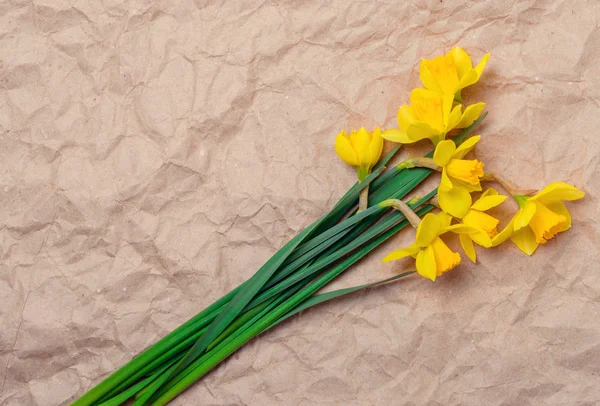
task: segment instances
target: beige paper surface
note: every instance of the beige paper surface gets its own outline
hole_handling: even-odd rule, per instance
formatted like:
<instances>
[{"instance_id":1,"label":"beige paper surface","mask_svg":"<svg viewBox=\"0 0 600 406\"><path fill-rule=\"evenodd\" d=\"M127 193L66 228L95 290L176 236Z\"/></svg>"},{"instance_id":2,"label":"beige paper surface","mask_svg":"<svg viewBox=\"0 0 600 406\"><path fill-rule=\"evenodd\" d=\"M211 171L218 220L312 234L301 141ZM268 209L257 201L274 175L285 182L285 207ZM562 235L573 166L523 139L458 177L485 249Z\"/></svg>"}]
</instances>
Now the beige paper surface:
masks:
<instances>
[{"instance_id":1,"label":"beige paper surface","mask_svg":"<svg viewBox=\"0 0 600 406\"><path fill-rule=\"evenodd\" d=\"M391 405L591 405L600 402L600 222L600 73L599 3L595 0L354 2L122 1L12 1L0 5L0 405L64 405L255 272L279 247L332 206L356 179L352 170L339 161L332 148L335 134L342 128L395 126L396 111L418 82L418 58L435 56L459 44L478 60L488 50L492 55L481 82L464 92L466 102L486 101L489 113L476 154L492 170L500 172L525 187L537 188L557 179L572 183L588 193L585 199L569 205L575 226L527 257L509 243L495 250L479 250L479 265L466 262L434 283L417 277L332 302L294 318L249 344L173 403L177 405ZM410 261L381 265L385 252L409 242L413 233L407 230L349 271L332 286L341 287L378 280L411 267ZM509 202L495 212L506 222L517 206ZM406 149L402 156L426 152L430 147L425 143Z\"/></svg>"}]
</instances>

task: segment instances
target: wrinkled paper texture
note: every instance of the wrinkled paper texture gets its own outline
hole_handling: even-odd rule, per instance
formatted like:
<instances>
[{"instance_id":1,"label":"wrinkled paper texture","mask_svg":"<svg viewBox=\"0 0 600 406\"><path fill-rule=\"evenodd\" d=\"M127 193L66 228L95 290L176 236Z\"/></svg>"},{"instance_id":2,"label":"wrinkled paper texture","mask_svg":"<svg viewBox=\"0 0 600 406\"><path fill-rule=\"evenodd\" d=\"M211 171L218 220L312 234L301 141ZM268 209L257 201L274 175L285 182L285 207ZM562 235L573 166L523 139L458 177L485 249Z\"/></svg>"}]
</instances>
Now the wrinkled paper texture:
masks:
<instances>
[{"instance_id":1,"label":"wrinkled paper texture","mask_svg":"<svg viewBox=\"0 0 600 406\"><path fill-rule=\"evenodd\" d=\"M13 0L0 4L0 405L65 405L213 301L252 275L280 246L330 208L355 181L355 174L333 152L334 137L340 129L395 125L397 110L418 83L419 58L436 56L459 44L478 61L488 50L492 56L480 82L463 93L466 103L485 101L490 115L478 131L483 137L475 152L489 170L499 171L525 188L538 188L556 179L572 183L587 193L586 199L569 204L575 226L527 257L509 243L495 250L479 250L479 265L466 262L434 283L417 277L356 294L304 312L253 341L176 400L174 405L422 405L593 405L600 401L600 279L599 275L600 57L599 2L590 0L356 2L342 1L157 1ZM385 252L411 241L412 231L406 230L348 271L329 288L374 281L411 268L410 260L381 265ZM504 225L517 206L509 201L496 211ZM426 153L431 147L424 142L403 150L402 156Z\"/></svg>"}]
</instances>

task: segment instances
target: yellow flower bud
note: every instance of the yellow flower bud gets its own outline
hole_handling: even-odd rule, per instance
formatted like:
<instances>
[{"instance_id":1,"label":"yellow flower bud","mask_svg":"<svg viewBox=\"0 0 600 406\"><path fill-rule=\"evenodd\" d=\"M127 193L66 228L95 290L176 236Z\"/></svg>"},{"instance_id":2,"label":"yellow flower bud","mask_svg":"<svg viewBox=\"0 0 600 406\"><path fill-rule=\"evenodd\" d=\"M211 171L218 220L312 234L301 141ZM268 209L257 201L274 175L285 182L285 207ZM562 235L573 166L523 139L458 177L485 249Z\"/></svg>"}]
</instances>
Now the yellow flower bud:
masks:
<instances>
[{"instance_id":1,"label":"yellow flower bud","mask_svg":"<svg viewBox=\"0 0 600 406\"><path fill-rule=\"evenodd\" d=\"M381 135L381 131L378 126L372 133L367 132L364 127L357 131L352 131L349 136L343 129L337 136L335 142L335 149L340 158L349 165L356 168L359 180L362 181L367 177L373 167L380 158L383 148L383 139Z\"/></svg>"}]
</instances>

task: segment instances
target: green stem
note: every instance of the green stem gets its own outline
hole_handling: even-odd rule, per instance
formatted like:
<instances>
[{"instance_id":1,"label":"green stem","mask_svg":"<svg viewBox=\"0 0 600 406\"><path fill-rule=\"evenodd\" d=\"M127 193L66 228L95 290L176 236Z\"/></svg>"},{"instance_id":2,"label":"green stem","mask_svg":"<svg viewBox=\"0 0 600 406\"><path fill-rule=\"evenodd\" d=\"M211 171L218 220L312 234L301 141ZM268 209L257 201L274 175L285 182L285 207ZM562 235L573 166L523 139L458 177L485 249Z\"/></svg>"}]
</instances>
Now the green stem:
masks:
<instances>
[{"instance_id":1,"label":"green stem","mask_svg":"<svg viewBox=\"0 0 600 406\"><path fill-rule=\"evenodd\" d=\"M405 203L399 199L389 199L379 203L383 207L391 207L401 212L414 228L418 227L421 221L418 215Z\"/></svg>"},{"instance_id":2,"label":"green stem","mask_svg":"<svg viewBox=\"0 0 600 406\"><path fill-rule=\"evenodd\" d=\"M406 169L415 168L415 167L432 169L437 171L442 170L435 162L432 158L426 157L413 157L407 159L397 166Z\"/></svg>"},{"instance_id":3,"label":"green stem","mask_svg":"<svg viewBox=\"0 0 600 406\"><path fill-rule=\"evenodd\" d=\"M369 187L369 185L366 185L361 191L359 195L359 201L357 214L367 209L368 205Z\"/></svg>"}]
</instances>

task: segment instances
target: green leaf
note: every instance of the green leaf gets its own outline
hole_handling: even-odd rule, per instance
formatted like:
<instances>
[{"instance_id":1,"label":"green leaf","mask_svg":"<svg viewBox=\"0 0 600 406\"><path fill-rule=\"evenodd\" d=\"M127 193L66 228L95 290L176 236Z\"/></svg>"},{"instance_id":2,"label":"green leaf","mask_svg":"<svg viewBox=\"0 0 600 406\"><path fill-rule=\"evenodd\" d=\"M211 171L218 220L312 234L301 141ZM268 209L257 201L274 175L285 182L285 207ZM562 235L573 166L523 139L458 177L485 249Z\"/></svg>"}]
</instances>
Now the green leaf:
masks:
<instances>
[{"instance_id":1,"label":"green leaf","mask_svg":"<svg viewBox=\"0 0 600 406\"><path fill-rule=\"evenodd\" d=\"M139 399L133 405L143 405L151 396L171 375L175 375L186 367L205 351L212 341L219 336L240 313L294 249L306 239L318 224L314 224L303 230L272 257L244 284L244 288L238 291L236 294L219 315L210 325L208 329L170 373L167 373L154 383L148 391Z\"/></svg>"},{"instance_id":2,"label":"green leaf","mask_svg":"<svg viewBox=\"0 0 600 406\"><path fill-rule=\"evenodd\" d=\"M388 163L402 147L402 144L399 144L393 148L374 166L373 170L376 170L382 167L385 167Z\"/></svg>"},{"instance_id":3,"label":"green leaf","mask_svg":"<svg viewBox=\"0 0 600 406\"><path fill-rule=\"evenodd\" d=\"M263 292L257 300L266 300L271 297L278 294L298 282L320 271L351 252L399 222L403 221L404 217L402 213L398 211L393 211L390 215L383 219L372 227L365 231L331 254L321 256L311 265L287 277L278 284ZM414 204L410 207L418 207L433 197L438 192L434 190Z\"/></svg>"},{"instance_id":4,"label":"green leaf","mask_svg":"<svg viewBox=\"0 0 600 406\"><path fill-rule=\"evenodd\" d=\"M251 277L224 308L218 316L210 325L207 330L171 372L167 373L153 384L149 389L134 405L144 404L161 385L168 380L171 375L175 375L185 368L202 354L207 348L230 324L245 308L248 304L269 280L286 259L318 226L321 221L317 221L303 231L289 242L271 258ZM384 168L382 167L372 173L359 185L351 188L348 198L354 199L353 195L360 193L360 189L377 177ZM325 217L331 216L331 211ZM298 263L293 266L300 266ZM341 226L340 230L345 229ZM372 214L370 213L362 217Z\"/></svg>"},{"instance_id":5,"label":"green leaf","mask_svg":"<svg viewBox=\"0 0 600 406\"><path fill-rule=\"evenodd\" d=\"M365 185L371 184L386 168L382 166L373 170L371 174L362 182L355 183L350 189L320 222L320 224L314 232L314 235L317 236L323 233L340 220L349 211L351 207L357 204L359 194Z\"/></svg>"},{"instance_id":6,"label":"green leaf","mask_svg":"<svg viewBox=\"0 0 600 406\"><path fill-rule=\"evenodd\" d=\"M374 205L361 212L356 215L350 217L299 247L298 251L303 254L290 264L277 272L277 274L269 281L270 285L283 279L292 272L296 270L302 265L317 255L329 246L326 242L331 238L336 236L367 217L386 210L384 208Z\"/></svg>"},{"instance_id":7,"label":"green leaf","mask_svg":"<svg viewBox=\"0 0 600 406\"><path fill-rule=\"evenodd\" d=\"M114 389L118 387L123 381L134 374L141 368L150 363L159 356L175 342L179 339L180 334L194 324L202 324L204 320L210 319L210 315L222 308L243 286L242 284L202 311L152 346L140 354L78 399L71 406L77 406L92 405L103 398Z\"/></svg>"},{"instance_id":8,"label":"green leaf","mask_svg":"<svg viewBox=\"0 0 600 406\"><path fill-rule=\"evenodd\" d=\"M405 220L381 234L359 250L354 252L322 275L303 288L264 317L257 321L249 328L231 340L223 343L201 357L191 364L174 378L170 388L160 395L158 399L153 402L153 406L161 406L167 403L222 361L251 339L266 330L266 328L293 309L373 249L385 241L409 223ZM427 206L419 211L419 215L423 215L434 207Z\"/></svg>"},{"instance_id":9,"label":"green leaf","mask_svg":"<svg viewBox=\"0 0 600 406\"><path fill-rule=\"evenodd\" d=\"M239 327L232 331L228 335L223 337L222 341L218 343L213 349L213 351L217 351L225 346L246 331L254 326L257 322L275 309L275 308L283 303L302 289L306 287L307 284L300 284L279 295L275 300L271 301L258 312L254 313L251 317L247 318ZM174 379L165 383L158 391L155 396L149 399L151 402L162 393L166 391L178 381L177 376ZM210 350L198 359L206 358L211 352ZM190 369L190 366L187 369L180 373L180 376L185 374L185 371ZM169 374L173 376L174 374Z\"/></svg>"},{"instance_id":10,"label":"green leaf","mask_svg":"<svg viewBox=\"0 0 600 406\"><path fill-rule=\"evenodd\" d=\"M99 406L118 406L125 402L156 379L165 371L175 363L175 359L165 365L161 368L157 370L154 374L138 383L130 388L120 393L116 396L106 401L102 402Z\"/></svg>"}]
</instances>

